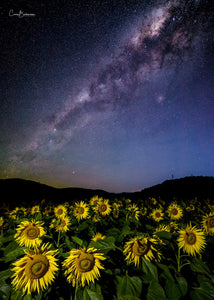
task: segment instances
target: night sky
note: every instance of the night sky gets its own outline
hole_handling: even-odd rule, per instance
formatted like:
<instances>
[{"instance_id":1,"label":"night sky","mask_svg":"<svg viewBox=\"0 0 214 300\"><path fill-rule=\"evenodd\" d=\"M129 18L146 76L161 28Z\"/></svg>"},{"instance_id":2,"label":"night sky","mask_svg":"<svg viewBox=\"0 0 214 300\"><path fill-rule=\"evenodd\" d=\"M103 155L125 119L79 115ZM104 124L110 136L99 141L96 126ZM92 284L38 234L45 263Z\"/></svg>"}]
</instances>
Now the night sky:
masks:
<instances>
[{"instance_id":1,"label":"night sky","mask_svg":"<svg viewBox=\"0 0 214 300\"><path fill-rule=\"evenodd\" d=\"M214 12L212 0L184 1L109 0L47 1L6 1L2 0L0 7L0 178L24 178L59 187L75 187L103 189L110 192L137 191L169 179L195 175L214 176L214 60L213 42L214 32Z\"/></svg>"}]
</instances>

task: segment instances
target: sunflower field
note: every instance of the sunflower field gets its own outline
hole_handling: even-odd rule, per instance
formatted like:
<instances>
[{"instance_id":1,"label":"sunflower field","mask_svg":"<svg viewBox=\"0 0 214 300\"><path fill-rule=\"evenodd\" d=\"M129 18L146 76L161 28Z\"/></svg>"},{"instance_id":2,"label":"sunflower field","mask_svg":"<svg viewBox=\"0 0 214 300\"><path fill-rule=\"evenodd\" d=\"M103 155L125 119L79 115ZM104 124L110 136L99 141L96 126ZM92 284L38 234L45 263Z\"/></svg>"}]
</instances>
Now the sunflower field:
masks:
<instances>
[{"instance_id":1,"label":"sunflower field","mask_svg":"<svg viewBox=\"0 0 214 300\"><path fill-rule=\"evenodd\" d=\"M89 199L55 204L44 200L31 207L17 207L10 211L6 206L1 209L0 224L1 235L0 240L0 300L39 300L46 299L69 300L99 300L103 299L132 300L144 299L153 300L168 300L191 299L195 300L214 299L214 203L210 200L200 201L196 198L187 201L174 199L170 202L151 197L147 199L135 201L125 198L108 200L97 195Z\"/></svg>"}]
</instances>

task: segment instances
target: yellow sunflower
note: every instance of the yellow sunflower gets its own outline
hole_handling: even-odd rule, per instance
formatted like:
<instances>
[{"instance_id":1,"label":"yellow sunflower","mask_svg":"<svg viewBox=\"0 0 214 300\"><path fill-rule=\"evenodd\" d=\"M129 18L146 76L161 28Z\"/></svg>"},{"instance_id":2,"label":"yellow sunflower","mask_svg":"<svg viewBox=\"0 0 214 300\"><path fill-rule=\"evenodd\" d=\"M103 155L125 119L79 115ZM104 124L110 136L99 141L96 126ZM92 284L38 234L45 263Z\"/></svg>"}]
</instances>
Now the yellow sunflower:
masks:
<instances>
[{"instance_id":1,"label":"yellow sunflower","mask_svg":"<svg viewBox=\"0 0 214 300\"><path fill-rule=\"evenodd\" d=\"M14 236L14 237L19 245L21 246L32 247L39 246L41 243L42 242L41 237L46 233L42 226L44 224L40 222L32 220L33 221L24 221L19 224L17 230L16 228L16 233Z\"/></svg>"},{"instance_id":2,"label":"yellow sunflower","mask_svg":"<svg viewBox=\"0 0 214 300\"><path fill-rule=\"evenodd\" d=\"M51 206L46 206L44 212L45 215L48 216L49 216L52 211L52 210Z\"/></svg>"},{"instance_id":3,"label":"yellow sunflower","mask_svg":"<svg viewBox=\"0 0 214 300\"><path fill-rule=\"evenodd\" d=\"M125 203L128 205L129 204L131 204L132 200L130 199L125 199Z\"/></svg>"},{"instance_id":4,"label":"yellow sunflower","mask_svg":"<svg viewBox=\"0 0 214 300\"><path fill-rule=\"evenodd\" d=\"M155 204L156 206L157 202L156 198L151 198L151 201L154 206Z\"/></svg>"},{"instance_id":5,"label":"yellow sunflower","mask_svg":"<svg viewBox=\"0 0 214 300\"><path fill-rule=\"evenodd\" d=\"M170 233L172 233L176 232L179 228L178 224L174 222L170 222L167 226L169 230Z\"/></svg>"},{"instance_id":6,"label":"yellow sunflower","mask_svg":"<svg viewBox=\"0 0 214 300\"><path fill-rule=\"evenodd\" d=\"M85 201L81 201L76 203L75 202L75 206L73 212L74 216L78 219L78 221L82 219L85 219L89 217L89 208L87 204L85 203L83 202Z\"/></svg>"},{"instance_id":7,"label":"yellow sunflower","mask_svg":"<svg viewBox=\"0 0 214 300\"><path fill-rule=\"evenodd\" d=\"M98 233L96 234L95 234L93 238L90 240L97 242L98 240L102 240L106 238L106 236L101 234L102 233Z\"/></svg>"},{"instance_id":8,"label":"yellow sunflower","mask_svg":"<svg viewBox=\"0 0 214 300\"><path fill-rule=\"evenodd\" d=\"M160 225L156 228L155 232L160 232L165 231L170 232L169 227L166 225Z\"/></svg>"},{"instance_id":9,"label":"yellow sunflower","mask_svg":"<svg viewBox=\"0 0 214 300\"><path fill-rule=\"evenodd\" d=\"M195 208L194 204L190 204L189 206L191 211L194 211L195 209Z\"/></svg>"},{"instance_id":10,"label":"yellow sunflower","mask_svg":"<svg viewBox=\"0 0 214 300\"><path fill-rule=\"evenodd\" d=\"M111 210L111 206L109 204L109 200L107 199L102 200L98 201L98 202L95 208L93 209L102 216L105 216L110 214Z\"/></svg>"},{"instance_id":11,"label":"yellow sunflower","mask_svg":"<svg viewBox=\"0 0 214 300\"><path fill-rule=\"evenodd\" d=\"M40 212L40 209L39 205L35 205L37 206L33 206L31 209L31 213L32 215L36 213Z\"/></svg>"},{"instance_id":12,"label":"yellow sunflower","mask_svg":"<svg viewBox=\"0 0 214 300\"><path fill-rule=\"evenodd\" d=\"M27 211L27 209L23 207L16 207L14 211L18 216L21 216L26 215Z\"/></svg>"},{"instance_id":13,"label":"yellow sunflower","mask_svg":"<svg viewBox=\"0 0 214 300\"><path fill-rule=\"evenodd\" d=\"M118 207L123 207L123 202L121 200L115 199L116 202L114 203L116 203L120 206Z\"/></svg>"},{"instance_id":14,"label":"yellow sunflower","mask_svg":"<svg viewBox=\"0 0 214 300\"><path fill-rule=\"evenodd\" d=\"M207 233L210 235L214 235L214 214L212 211L210 214L206 214L203 218L202 224L205 231Z\"/></svg>"},{"instance_id":15,"label":"yellow sunflower","mask_svg":"<svg viewBox=\"0 0 214 300\"><path fill-rule=\"evenodd\" d=\"M0 227L4 226L3 225L4 221L3 217L0 217Z\"/></svg>"},{"instance_id":16,"label":"yellow sunflower","mask_svg":"<svg viewBox=\"0 0 214 300\"><path fill-rule=\"evenodd\" d=\"M143 257L149 261L154 260L159 262L161 258L161 254L157 248L159 243L158 239L154 238L147 237L141 238L136 237L129 240L131 241L126 242L123 253L126 255L125 261L126 260L130 263L134 263L134 265L138 267L140 262L140 259Z\"/></svg>"},{"instance_id":17,"label":"yellow sunflower","mask_svg":"<svg viewBox=\"0 0 214 300\"><path fill-rule=\"evenodd\" d=\"M186 211L188 212L192 211L191 210L190 206L186 206Z\"/></svg>"},{"instance_id":18,"label":"yellow sunflower","mask_svg":"<svg viewBox=\"0 0 214 300\"><path fill-rule=\"evenodd\" d=\"M57 222L58 217L56 220L55 218L51 220L51 224L48 226L52 229L55 228L55 225Z\"/></svg>"},{"instance_id":19,"label":"yellow sunflower","mask_svg":"<svg viewBox=\"0 0 214 300\"><path fill-rule=\"evenodd\" d=\"M101 219L101 218L99 214L96 213L94 214L92 219L94 223L96 223L102 220Z\"/></svg>"},{"instance_id":20,"label":"yellow sunflower","mask_svg":"<svg viewBox=\"0 0 214 300\"><path fill-rule=\"evenodd\" d=\"M15 209L10 212L9 213L9 218L13 220L16 220L17 218L17 208Z\"/></svg>"},{"instance_id":21,"label":"yellow sunflower","mask_svg":"<svg viewBox=\"0 0 214 300\"><path fill-rule=\"evenodd\" d=\"M63 263L63 267L65 268L65 276L67 277L67 281L72 284L73 287L77 284L82 286L83 288L87 283L89 286L90 282L94 282L93 283L100 277L100 273L99 269L104 269L100 261L106 259L103 255L103 253L99 253L97 249L93 248L82 248L80 249L73 249L69 252L69 256L67 257Z\"/></svg>"},{"instance_id":22,"label":"yellow sunflower","mask_svg":"<svg viewBox=\"0 0 214 300\"><path fill-rule=\"evenodd\" d=\"M188 254L193 256L197 254L196 253L200 254L204 249L206 243L204 233L202 230L196 228L196 226L191 226L191 224L189 225L187 225L185 229L181 229L179 232L179 236L177 240L179 249L184 249L182 250Z\"/></svg>"},{"instance_id":23,"label":"yellow sunflower","mask_svg":"<svg viewBox=\"0 0 214 300\"><path fill-rule=\"evenodd\" d=\"M54 213L56 217L61 217L66 215L67 213L67 208L63 205L58 205L58 206L54 208Z\"/></svg>"},{"instance_id":24,"label":"yellow sunflower","mask_svg":"<svg viewBox=\"0 0 214 300\"><path fill-rule=\"evenodd\" d=\"M168 213L169 217L173 220L177 220L181 218L182 218L183 214L183 212L180 206L175 203L171 203L169 206L167 212L168 210Z\"/></svg>"},{"instance_id":25,"label":"yellow sunflower","mask_svg":"<svg viewBox=\"0 0 214 300\"><path fill-rule=\"evenodd\" d=\"M89 202L91 206L96 206L99 201L103 200L103 198L98 196L98 195L94 196L90 199L90 202Z\"/></svg>"},{"instance_id":26,"label":"yellow sunflower","mask_svg":"<svg viewBox=\"0 0 214 300\"><path fill-rule=\"evenodd\" d=\"M157 222L161 222L159 221L163 220L164 213L163 213L162 209L154 209L151 214L152 219Z\"/></svg>"},{"instance_id":27,"label":"yellow sunflower","mask_svg":"<svg viewBox=\"0 0 214 300\"><path fill-rule=\"evenodd\" d=\"M119 216L119 211L120 205L114 202L112 205L112 213L114 218L118 218Z\"/></svg>"},{"instance_id":28,"label":"yellow sunflower","mask_svg":"<svg viewBox=\"0 0 214 300\"><path fill-rule=\"evenodd\" d=\"M70 224L70 218L66 216L59 218L56 220L55 227L57 232L66 232L70 229L68 227Z\"/></svg>"},{"instance_id":29,"label":"yellow sunflower","mask_svg":"<svg viewBox=\"0 0 214 300\"><path fill-rule=\"evenodd\" d=\"M129 204L127 208L129 217L130 221L131 220L134 218L137 220L139 220L140 211L137 205L135 204Z\"/></svg>"},{"instance_id":30,"label":"yellow sunflower","mask_svg":"<svg viewBox=\"0 0 214 300\"><path fill-rule=\"evenodd\" d=\"M147 207L143 206L142 206L141 210L141 214L142 216L146 216L147 212Z\"/></svg>"},{"instance_id":31,"label":"yellow sunflower","mask_svg":"<svg viewBox=\"0 0 214 300\"><path fill-rule=\"evenodd\" d=\"M34 250L26 251L26 255L20 259L13 263L14 267L12 270L14 273L12 276L12 284L16 290L22 290L24 295L27 292L28 295L34 292L40 293L41 290L45 290L53 281L58 270L57 260L54 256L57 254L57 250L49 250L50 245L44 243L40 250L36 247Z\"/></svg>"}]
</instances>

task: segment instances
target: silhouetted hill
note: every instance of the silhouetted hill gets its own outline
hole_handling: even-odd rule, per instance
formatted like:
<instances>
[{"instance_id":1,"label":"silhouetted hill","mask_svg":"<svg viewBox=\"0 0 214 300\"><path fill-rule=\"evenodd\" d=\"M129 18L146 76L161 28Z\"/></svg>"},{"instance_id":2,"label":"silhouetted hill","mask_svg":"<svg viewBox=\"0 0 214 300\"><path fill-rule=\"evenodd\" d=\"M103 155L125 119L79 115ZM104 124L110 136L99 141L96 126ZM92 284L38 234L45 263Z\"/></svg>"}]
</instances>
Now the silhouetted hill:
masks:
<instances>
[{"instance_id":1,"label":"silhouetted hill","mask_svg":"<svg viewBox=\"0 0 214 300\"><path fill-rule=\"evenodd\" d=\"M174 197L177 199L182 199L186 200L191 199L196 197L199 199L205 199L210 198L210 199L214 198L214 177L199 176L195 177L194 175L190 177L186 177L178 179L164 181L163 183L144 189L140 192L132 193L122 193L126 197L132 197L132 199L144 199L150 197L160 198L171 201Z\"/></svg>"},{"instance_id":2,"label":"silhouetted hill","mask_svg":"<svg viewBox=\"0 0 214 300\"><path fill-rule=\"evenodd\" d=\"M146 188L139 192L129 193L109 193L105 191L79 188L55 188L47 185L32 181L20 179L0 179L1 202L7 203L11 207L23 205L31 205L39 202L43 199L57 203L61 203L67 201L69 202L79 200L90 199L93 195L98 195L102 197L111 199L118 198L118 199L125 198L129 198L133 200L145 199L149 197L161 198L167 201L172 201L173 198L180 199L191 199L197 196L199 200L201 199L214 198L214 177L206 177L201 176L197 177L188 177L177 179L164 181L163 183L147 188Z\"/></svg>"},{"instance_id":3,"label":"silhouetted hill","mask_svg":"<svg viewBox=\"0 0 214 300\"><path fill-rule=\"evenodd\" d=\"M66 201L70 202L71 201L88 199L95 195L98 195L102 197L109 197L114 194L112 194L102 190L96 190L80 188L57 188L29 180L19 179L13 178L15 179L0 179L1 201L6 203L12 207L14 206L27 205L32 205L32 203L37 203L44 199L57 203L61 203Z\"/></svg>"}]
</instances>

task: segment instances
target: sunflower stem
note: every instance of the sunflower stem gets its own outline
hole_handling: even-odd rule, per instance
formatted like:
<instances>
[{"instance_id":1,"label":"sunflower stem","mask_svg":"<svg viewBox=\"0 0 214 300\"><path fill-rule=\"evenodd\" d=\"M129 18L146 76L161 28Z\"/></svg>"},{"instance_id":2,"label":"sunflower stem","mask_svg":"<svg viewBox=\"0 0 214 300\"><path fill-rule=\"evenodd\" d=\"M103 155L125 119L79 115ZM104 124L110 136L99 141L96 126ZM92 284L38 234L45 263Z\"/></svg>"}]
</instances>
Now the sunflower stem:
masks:
<instances>
[{"instance_id":1,"label":"sunflower stem","mask_svg":"<svg viewBox=\"0 0 214 300\"><path fill-rule=\"evenodd\" d=\"M186 262L188 263L185 263L180 266L180 271L185 265L189 265L190 263L191 262Z\"/></svg>"},{"instance_id":2,"label":"sunflower stem","mask_svg":"<svg viewBox=\"0 0 214 300\"><path fill-rule=\"evenodd\" d=\"M59 247L60 235L60 231L58 231L58 235L57 244L57 249Z\"/></svg>"},{"instance_id":3,"label":"sunflower stem","mask_svg":"<svg viewBox=\"0 0 214 300\"><path fill-rule=\"evenodd\" d=\"M115 246L115 248L122 252L124 251L119 247Z\"/></svg>"},{"instance_id":4,"label":"sunflower stem","mask_svg":"<svg viewBox=\"0 0 214 300\"><path fill-rule=\"evenodd\" d=\"M180 252L180 248L178 248L177 262L177 269L179 274L181 269L180 262L181 262L180 259L181 259Z\"/></svg>"},{"instance_id":5,"label":"sunflower stem","mask_svg":"<svg viewBox=\"0 0 214 300\"><path fill-rule=\"evenodd\" d=\"M178 272L179 274L181 270L185 265L189 265L191 263L189 261L185 263L182 264L182 257L188 257L188 255L180 255L180 247L178 250L178 256L176 256L177 258Z\"/></svg>"},{"instance_id":6,"label":"sunflower stem","mask_svg":"<svg viewBox=\"0 0 214 300\"><path fill-rule=\"evenodd\" d=\"M74 300L77 300L77 296L78 286L78 282L77 282L75 287L75 291Z\"/></svg>"}]
</instances>

